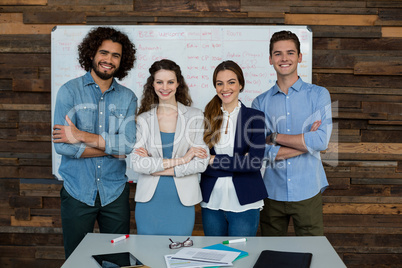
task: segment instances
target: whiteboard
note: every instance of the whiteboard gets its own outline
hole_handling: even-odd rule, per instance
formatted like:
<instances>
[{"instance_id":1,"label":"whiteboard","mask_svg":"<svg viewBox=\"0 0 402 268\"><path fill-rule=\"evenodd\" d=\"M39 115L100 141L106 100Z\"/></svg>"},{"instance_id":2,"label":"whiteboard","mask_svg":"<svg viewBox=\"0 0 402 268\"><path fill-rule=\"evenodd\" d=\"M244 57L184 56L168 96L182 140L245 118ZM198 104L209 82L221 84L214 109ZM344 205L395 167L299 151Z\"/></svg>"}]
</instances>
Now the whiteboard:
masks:
<instances>
[{"instance_id":1,"label":"whiteboard","mask_svg":"<svg viewBox=\"0 0 402 268\"><path fill-rule=\"evenodd\" d=\"M167 58L174 61L181 67L182 73L189 87L194 106L203 110L205 106L216 93L212 80L213 71L218 64L225 60L233 60L242 68L245 79L244 91L238 96L246 106L250 106L253 99L273 86L276 81L276 74L273 68L269 63L269 42L273 33L283 30L289 30L296 34L300 41L303 60L298 67L299 76L306 82L311 83L312 79L312 31L306 26L279 26L199 25L195 26L191 25L118 25L112 26L108 25L104 27L112 27L126 33L137 49L136 54L137 59L132 70L124 79L118 82L134 91L138 98L138 104L140 104L143 87L149 75L148 69L154 61ZM63 84L72 79L81 76L87 73L79 66L77 47L91 28L100 26L56 26L53 30L51 36L51 103L52 123L53 125L54 106L58 90ZM62 179L58 172L61 156L56 153L53 146L52 153L52 172L58 179ZM126 169L129 180L136 180L136 175L132 170Z\"/></svg>"}]
</instances>

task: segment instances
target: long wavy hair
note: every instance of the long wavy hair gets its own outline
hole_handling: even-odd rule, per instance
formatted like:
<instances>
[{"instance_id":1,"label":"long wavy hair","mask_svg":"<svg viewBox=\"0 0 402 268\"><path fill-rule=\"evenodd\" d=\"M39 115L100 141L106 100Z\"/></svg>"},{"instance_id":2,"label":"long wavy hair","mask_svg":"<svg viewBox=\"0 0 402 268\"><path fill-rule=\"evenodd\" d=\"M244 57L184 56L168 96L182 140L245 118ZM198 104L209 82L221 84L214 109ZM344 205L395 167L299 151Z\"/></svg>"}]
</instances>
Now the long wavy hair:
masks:
<instances>
[{"instance_id":1,"label":"long wavy hair","mask_svg":"<svg viewBox=\"0 0 402 268\"><path fill-rule=\"evenodd\" d=\"M162 60L154 62L149 69L150 76L149 76L143 90L141 104L137 114L140 114L149 110L159 103L159 99L154 89L153 85L155 78L155 73L160 70L166 70L175 72L177 81L179 85L176 90L175 97L177 101L187 106L191 106L192 100L189 93L189 89L187 85L183 76L180 68L174 61L166 59L162 59Z\"/></svg>"},{"instance_id":2,"label":"long wavy hair","mask_svg":"<svg viewBox=\"0 0 402 268\"><path fill-rule=\"evenodd\" d=\"M223 119L223 113L221 109L222 102L218 95L215 95L210 102L206 105L204 114L205 118L204 125L204 129L205 129L203 138L208 147L211 148L220 141L221 134L220 130L222 125ZM229 60L221 62L215 69L213 75L213 84L216 89L216 82L217 76L220 71L229 70L235 73L239 82L242 87L241 92L244 90L245 85L245 81L243 73L241 67L233 61Z\"/></svg>"},{"instance_id":3,"label":"long wavy hair","mask_svg":"<svg viewBox=\"0 0 402 268\"><path fill-rule=\"evenodd\" d=\"M118 43L122 45L122 53L121 60L119 70L113 75L120 80L127 76L128 72L133 68L136 58L135 56L136 50L134 44L130 40L127 35L119 31L109 27L98 27L91 29L83 40L78 47L78 52L79 56L78 60L82 68L88 71L92 68L92 62L98 50L102 43L106 40L110 40Z\"/></svg>"}]
</instances>

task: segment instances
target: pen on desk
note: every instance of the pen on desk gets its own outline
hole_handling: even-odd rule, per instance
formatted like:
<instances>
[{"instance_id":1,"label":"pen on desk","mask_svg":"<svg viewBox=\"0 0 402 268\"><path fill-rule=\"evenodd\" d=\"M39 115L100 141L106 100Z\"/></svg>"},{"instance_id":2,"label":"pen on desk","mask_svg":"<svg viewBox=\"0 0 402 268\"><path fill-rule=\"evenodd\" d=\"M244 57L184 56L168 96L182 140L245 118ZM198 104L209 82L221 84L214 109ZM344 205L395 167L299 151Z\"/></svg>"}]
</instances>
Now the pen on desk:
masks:
<instances>
[{"instance_id":1,"label":"pen on desk","mask_svg":"<svg viewBox=\"0 0 402 268\"><path fill-rule=\"evenodd\" d=\"M123 236L122 236L111 240L111 243L113 243L121 241L130 237L129 236L128 234Z\"/></svg>"},{"instance_id":2,"label":"pen on desk","mask_svg":"<svg viewBox=\"0 0 402 268\"><path fill-rule=\"evenodd\" d=\"M248 240L245 238L239 238L241 239L228 240L221 242L224 244L229 244L242 242L246 242Z\"/></svg>"}]
</instances>

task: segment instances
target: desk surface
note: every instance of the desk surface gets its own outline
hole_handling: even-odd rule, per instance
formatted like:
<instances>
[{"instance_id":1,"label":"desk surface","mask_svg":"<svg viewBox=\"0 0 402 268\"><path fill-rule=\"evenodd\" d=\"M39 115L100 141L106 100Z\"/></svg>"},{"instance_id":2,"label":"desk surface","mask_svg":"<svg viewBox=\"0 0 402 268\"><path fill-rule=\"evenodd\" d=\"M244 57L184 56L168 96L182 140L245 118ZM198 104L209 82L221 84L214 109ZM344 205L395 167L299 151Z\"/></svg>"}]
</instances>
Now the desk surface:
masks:
<instances>
[{"instance_id":1,"label":"desk surface","mask_svg":"<svg viewBox=\"0 0 402 268\"><path fill-rule=\"evenodd\" d=\"M78 267L95 268L99 267L90 255L129 251L145 264L153 268L161 268L166 267L164 255L175 254L179 249L172 250L168 247L170 243L169 238L175 241L184 241L188 237L178 236L162 236L132 235L126 240L113 244L109 241L120 236L115 234L110 234L88 233L76 249L63 265L62 268L76 268ZM346 267L334 249L325 236L319 236L317 237L247 237L247 242L243 243L230 244L231 247L240 249L248 252L249 256L235 261L233 267L253 267L261 251L266 249L282 251L309 252L313 254L311 268L319 268L323 267L332 268L344 268ZM219 237L191 236L195 247L200 248L216 244L229 239L236 239L236 237Z\"/></svg>"}]
</instances>

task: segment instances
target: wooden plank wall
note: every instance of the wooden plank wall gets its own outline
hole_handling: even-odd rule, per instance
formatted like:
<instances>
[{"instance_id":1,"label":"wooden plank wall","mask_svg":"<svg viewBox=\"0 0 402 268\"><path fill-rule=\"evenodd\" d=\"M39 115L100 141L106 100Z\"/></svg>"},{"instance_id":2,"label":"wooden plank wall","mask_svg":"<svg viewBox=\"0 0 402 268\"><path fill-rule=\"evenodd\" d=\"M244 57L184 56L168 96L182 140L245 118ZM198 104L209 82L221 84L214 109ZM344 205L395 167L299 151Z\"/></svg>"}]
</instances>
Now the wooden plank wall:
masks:
<instances>
[{"instance_id":1,"label":"wooden plank wall","mask_svg":"<svg viewBox=\"0 0 402 268\"><path fill-rule=\"evenodd\" d=\"M402 134L402 2L398 0L319 1L247 0L120 0L116 1L106 0L0 0L0 220L0 267L59 267L64 261L61 230L59 191L61 184L53 179L51 172L50 105L50 32L55 25L70 24L78 25L195 24L284 25L310 25L313 31L313 82L329 89L333 100L334 130L329 148L322 154L330 185L324 196L325 234L348 267L401 267L402 259ZM198 207L195 235L203 235ZM135 233L134 213L132 213L132 233ZM131 185L131 195L134 195L135 185Z\"/></svg>"}]
</instances>

